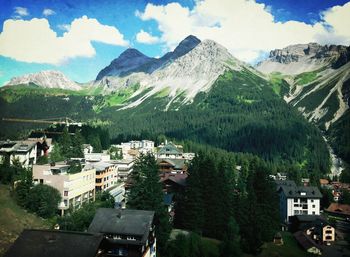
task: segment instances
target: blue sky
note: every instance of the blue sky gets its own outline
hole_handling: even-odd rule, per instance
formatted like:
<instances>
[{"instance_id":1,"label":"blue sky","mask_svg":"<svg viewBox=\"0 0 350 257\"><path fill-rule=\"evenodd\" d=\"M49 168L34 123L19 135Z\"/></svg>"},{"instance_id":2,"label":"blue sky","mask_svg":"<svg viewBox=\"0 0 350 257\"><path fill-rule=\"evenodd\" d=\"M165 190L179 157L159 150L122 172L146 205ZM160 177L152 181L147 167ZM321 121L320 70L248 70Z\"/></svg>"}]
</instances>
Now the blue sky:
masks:
<instances>
[{"instance_id":1,"label":"blue sky","mask_svg":"<svg viewBox=\"0 0 350 257\"><path fill-rule=\"evenodd\" d=\"M214 0L150 1L138 0L134 1L114 0L101 1L96 0L76 1L38 0L34 1L0 0L0 86L13 77L42 70L59 70L75 81L86 82L95 79L98 72L128 47L134 47L149 56L157 57L174 48L187 34L193 34L202 39L212 39L226 47L234 55L240 59L252 63L272 49L285 47L290 44L316 42L323 44L350 44L350 1L303 0L258 0L254 1L236 0Z\"/></svg>"}]
</instances>

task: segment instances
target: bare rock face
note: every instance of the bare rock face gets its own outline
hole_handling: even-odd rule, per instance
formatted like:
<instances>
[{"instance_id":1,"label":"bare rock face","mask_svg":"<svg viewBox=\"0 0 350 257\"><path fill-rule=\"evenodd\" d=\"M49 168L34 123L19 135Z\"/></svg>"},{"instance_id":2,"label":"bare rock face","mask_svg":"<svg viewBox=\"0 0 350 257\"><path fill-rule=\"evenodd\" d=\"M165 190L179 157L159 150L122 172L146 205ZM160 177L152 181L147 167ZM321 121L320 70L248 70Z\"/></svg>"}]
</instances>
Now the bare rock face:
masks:
<instances>
[{"instance_id":1,"label":"bare rock face","mask_svg":"<svg viewBox=\"0 0 350 257\"><path fill-rule=\"evenodd\" d=\"M58 88L72 90L79 90L82 88L81 87L78 83L74 82L68 78L61 72L57 71L52 71L48 70L46 71L42 71L37 73L29 74L22 76L12 78L6 85L7 86L14 85L18 85L20 84L25 85L34 84L41 87L46 88Z\"/></svg>"},{"instance_id":2,"label":"bare rock face","mask_svg":"<svg viewBox=\"0 0 350 257\"><path fill-rule=\"evenodd\" d=\"M293 75L318 69L327 66L336 69L350 61L350 47L339 45L320 45L316 43L310 43L308 44L301 44L293 45L280 49L276 49L271 51L268 59L258 64L256 68L263 73L280 72L284 74Z\"/></svg>"}]
</instances>

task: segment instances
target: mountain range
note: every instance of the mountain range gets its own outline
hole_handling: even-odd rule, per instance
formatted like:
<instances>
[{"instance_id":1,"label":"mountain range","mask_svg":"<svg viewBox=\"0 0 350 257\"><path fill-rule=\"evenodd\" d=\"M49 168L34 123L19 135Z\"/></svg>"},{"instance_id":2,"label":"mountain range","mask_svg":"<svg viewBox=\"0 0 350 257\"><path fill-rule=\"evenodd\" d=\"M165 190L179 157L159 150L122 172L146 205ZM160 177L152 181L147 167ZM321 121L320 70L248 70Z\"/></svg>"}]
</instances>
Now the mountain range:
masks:
<instances>
[{"instance_id":1,"label":"mountain range","mask_svg":"<svg viewBox=\"0 0 350 257\"><path fill-rule=\"evenodd\" d=\"M272 119L283 115L285 133L291 133L293 126L307 126L291 112L293 108L302 113L305 118L326 131L339 131L333 137L335 142L345 132L337 127L337 123L341 123L348 119L349 107L350 47L333 45L323 46L315 43L294 45L281 49L272 50L268 58L253 67L235 58L222 46L211 40L201 41L194 36L188 36L172 51L159 58L148 57L135 49L129 48L98 73L95 80L85 85L81 85L66 78L63 74L53 71L46 71L15 78L0 90L0 104L4 116L15 113L27 116L24 110L14 103L26 99L38 97L44 101L56 102L56 106L50 106L51 112L43 112L37 117L64 114L82 119L109 121L113 135L123 132L139 134L142 129L135 123L142 122L144 129L152 133L165 133L169 135L183 137L182 131L187 124L170 124L166 121L162 124L152 125L145 123L144 119L157 119L161 116L181 116L182 122L189 122L186 117L191 113L202 113L208 116L214 110L220 111L223 117L212 117L209 123L215 120L221 124L215 126L219 133L228 134L243 133L238 128L256 130L256 124L262 122L267 126L275 126L262 120L267 111L272 113L267 116ZM204 123L192 124L189 137L198 141L211 142L210 137ZM245 145L244 140L252 141L246 137L236 142L240 147L234 146L232 142L224 143L212 143L229 150L248 151L262 155L265 154ZM237 126L238 130L221 132L227 124L236 122L233 111L242 111L255 118L251 120L247 117ZM287 122L285 115L294 117L295 123ZM271 103L275 103L282 113L273 110ZM118 123L118 119L126 119L126 126ZM66 91L57 92L51 88L59 88ZM260 118L249 112L261 113ZM75 108L68 109L67 101ZM292 109L285 109L286 102ZM285 128L285 124L289 124L292 128ZM310 129L305 127L306 133L310 133ZM199 139L197 133L203 133ZM213 138L220 139L216 134Z\"/></svg>"}]
</instances>

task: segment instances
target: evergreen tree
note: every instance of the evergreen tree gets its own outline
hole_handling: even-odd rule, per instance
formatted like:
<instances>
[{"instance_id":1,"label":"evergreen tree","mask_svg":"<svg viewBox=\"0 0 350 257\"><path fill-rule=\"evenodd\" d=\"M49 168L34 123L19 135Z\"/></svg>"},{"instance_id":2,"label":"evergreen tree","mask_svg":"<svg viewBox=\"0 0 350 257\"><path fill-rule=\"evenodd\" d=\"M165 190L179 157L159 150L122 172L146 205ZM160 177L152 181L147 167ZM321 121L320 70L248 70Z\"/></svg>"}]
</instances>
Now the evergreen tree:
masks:
<instances>
[{"instance_id":1,"label":"evergreen tree","mask_svg":"<svg viewBox=\"0 0 350 257\"><path fill-rule=\"evenodd\" d=\"M63 133L59 139L58 144L59 142L60 148L60 154L65 158L69 158L73 155L72 152L72 143L70 135L66 126L63 131Z\"/></svg>"},{"instance_id":2,"label":"evergreen tree","mask_svg":"<svg viewBox=\"0 0 350 257\"><path fill-rule=\"evenodd\" d=\"M221 251L221 256L230 257L237 257L241 256L240 241L239 231L239 227L237 223L233 217L231 217L227 225L227 230L224 236L224 239L222 243L221 242L221 246L220 253Z\"/></svg>"},{"instance_id":3,"label":"evergreen tree","mask_svg":"<svg viewBox=\"0 0 350 257\"><path fill-rule=\"evenodd\" d=\"M170 228L169 217L165 206L163 202L163 196L162 187L159 181L159 168L153 155L148 154L146 155L142 155L136 160L133 171L131 175L133 183L130 189L130 192L128 196L128 208L144 210L151 210L155 211L155 216L154 221L156 228L157 243L159 246L160 252L164 251L164 248L169 236Z\"/></svg>"},{"instance_id":4,"label":"evergreen tree","mask_svg":"<svg viewBox=\"0 0 350 257\"><path fill-rule=\"evenodd\" d=\"M75 134L72 140L71 139L72 145L72 152L70 157L81 158L85 157L84 156L82 145L83 145L85 141L84 138L79 130L77 129L75 132Z\"/></svg>"}]
</instances>

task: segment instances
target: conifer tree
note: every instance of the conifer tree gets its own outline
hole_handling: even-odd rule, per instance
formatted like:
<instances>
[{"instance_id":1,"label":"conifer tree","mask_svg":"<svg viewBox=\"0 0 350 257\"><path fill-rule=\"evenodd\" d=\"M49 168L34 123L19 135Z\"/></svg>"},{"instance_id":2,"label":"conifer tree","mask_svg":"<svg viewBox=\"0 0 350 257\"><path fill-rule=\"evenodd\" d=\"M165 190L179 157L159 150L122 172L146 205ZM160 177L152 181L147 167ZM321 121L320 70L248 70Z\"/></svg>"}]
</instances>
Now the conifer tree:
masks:
<instances>
[{"instance_id":1,"label":"conifer tree","mask_svg":"<svg viewBox=\"0 0 350 257\"><path fill-rule=\"evenodd\" d=\"M157 241L161 252L163 251L169 236L170 230L169 216L163 201L163 196L162 187L159 181L159 168L153 155L149 154L145 155L142 155L136 160L132 174L133 183L130 189L127 206L128 208L144 210L151 210L155 211L155 221Z\"/></svg>"}]
</instances>

